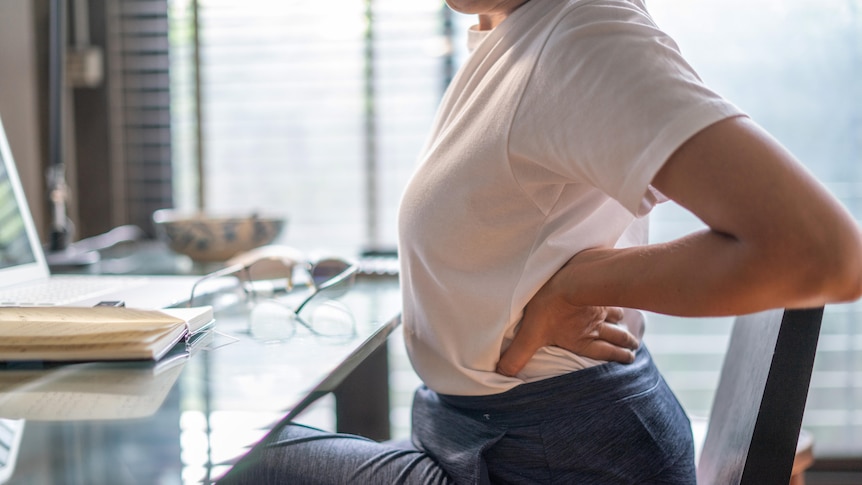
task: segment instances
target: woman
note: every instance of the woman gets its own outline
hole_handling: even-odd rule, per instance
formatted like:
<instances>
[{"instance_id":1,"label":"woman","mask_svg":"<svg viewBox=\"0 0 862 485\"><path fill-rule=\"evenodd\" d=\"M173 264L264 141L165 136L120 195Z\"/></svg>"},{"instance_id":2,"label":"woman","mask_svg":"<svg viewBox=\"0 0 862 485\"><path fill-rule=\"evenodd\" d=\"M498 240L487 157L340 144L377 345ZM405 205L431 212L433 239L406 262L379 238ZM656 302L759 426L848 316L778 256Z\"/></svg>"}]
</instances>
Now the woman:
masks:
<instances>
[{"instance_id":1,"label":"woman","mask_svg":"<svg viewBox=\"0 0 862 485\"><path fill-rule=\"evenodd\" d=\"M399 220L405 336L411 361L426 385L415 394L412 447L401 447L288 426L263 457L242 479L331 483L694 483L691 435L686 416L638 341L644 329L640 310L691 316L733 315L780 307L802 307L858 299L862 293L862 236L854 220L787 152L734 106L703 85L670 38L656 27L641 0L448 0L454 10L478 15L479 25L469 33L472 52L447 91L420 164L403 197ZM698 215L708 228L669 243L647 245L646 213L667 198Z\"/></svg>"}]
</instances>

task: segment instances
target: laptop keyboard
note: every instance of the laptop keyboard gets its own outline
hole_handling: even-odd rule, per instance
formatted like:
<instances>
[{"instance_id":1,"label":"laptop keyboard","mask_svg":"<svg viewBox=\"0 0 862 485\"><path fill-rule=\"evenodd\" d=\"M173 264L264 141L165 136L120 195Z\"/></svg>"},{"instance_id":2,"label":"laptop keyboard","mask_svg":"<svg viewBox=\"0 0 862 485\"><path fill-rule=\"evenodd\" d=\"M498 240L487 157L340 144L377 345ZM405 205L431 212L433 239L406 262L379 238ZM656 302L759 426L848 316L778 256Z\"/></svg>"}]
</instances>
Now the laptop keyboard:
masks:
<instances>
[{"instance_id":1,"label":"laptop keyboard","mask_svg":"<svg viewBox=\"0 0 862 485\"><path fill-rule=\"evenodd\" d=\"M52 277L51 279L31 285L18 288L0 289L0 306L49 306L69 304L92 298L96 298L102 295L142 285L146 282L146 278L137 277L95 278L90 277L72 278Z\"/></svg>"}]
</instances>

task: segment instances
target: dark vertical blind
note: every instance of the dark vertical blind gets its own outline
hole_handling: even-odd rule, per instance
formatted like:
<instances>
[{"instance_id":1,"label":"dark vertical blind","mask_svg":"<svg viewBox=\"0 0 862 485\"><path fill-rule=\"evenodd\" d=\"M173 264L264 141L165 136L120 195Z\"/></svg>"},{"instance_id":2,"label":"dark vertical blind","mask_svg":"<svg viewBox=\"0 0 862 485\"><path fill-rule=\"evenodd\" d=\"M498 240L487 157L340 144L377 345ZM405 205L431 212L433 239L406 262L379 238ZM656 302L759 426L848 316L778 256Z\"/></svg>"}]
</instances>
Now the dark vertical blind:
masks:
<instances>
[{"instance_id":1,"label":"dark vertical blind","mask_svg":"<svg viewBox=\"0 0 862 485\"><path fill-rule=\"evenodd\" d=\"M134 224L152 233L151 213L156 209L173 205L170 50L167 0L87 0L69 1L74 19L86 18L85 24L74 22L69 50L74 55L90 49L101 55L102 74L87 81L71 83L74 126L75 167L73 196L77 201L76 238L83 238L99 234L119 225Z\"/></svg>"},{"instance_id":2,"label":"dark vertical blind","mask_svg":"<svg viewBox=\"0 0 862 485\"><path fill-rule=\"evenodd\" d=\"M124 185L127 191L125 198L129 222L150 230L152 211L173 205L171 107L168 5L167 0L116 0L111 55L110 75L115 84L118 104L115 108L114 129L124 142L121 147L125 170Z\"/></svg>"}]
</instances>

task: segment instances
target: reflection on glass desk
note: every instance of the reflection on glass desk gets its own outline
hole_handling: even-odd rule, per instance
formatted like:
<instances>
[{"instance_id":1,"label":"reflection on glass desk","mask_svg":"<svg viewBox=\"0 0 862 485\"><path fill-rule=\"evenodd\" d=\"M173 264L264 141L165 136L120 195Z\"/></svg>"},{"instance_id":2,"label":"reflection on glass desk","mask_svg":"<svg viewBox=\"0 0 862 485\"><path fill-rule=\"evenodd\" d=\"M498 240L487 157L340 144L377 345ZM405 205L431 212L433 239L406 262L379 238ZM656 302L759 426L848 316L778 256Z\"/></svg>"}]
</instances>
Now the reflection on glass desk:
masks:
<instances>
[{"instance_id":1,"label":"reflection on glass desk","mask_svg":"<svg viewBox=\"0 0 862 485\"><path fill-rule=\"evenodd\" d=\"M5 419L22 419L30 421L65 421L114 420L142 418L155 414L161 406L183 369L186 360L173 360L168 363L112 363L98 362L64 365L47 368L8 367L0 371L0 416Z\"/></svg>"},{"instance_id":2,"label":"reflection on glass desk","mask_svg":"<svg viewBox=\"0 0 862 485\"><path fill-rule=\"evenodd\" d=\"M36 365L8 365L0 370L0 421L15 423L23 432L13 473L4 483L122 484L127 483L198 483L219 477L229 469L229 464L247 452L279 420L295 414L322 394L336 389L354 368L366 364L374 353L384 349L387 336L400 324L400 298L397 277L360 277L352 288L330 306L349 313L355 325L351 335L321 336L299 326L289 338L257 338L250 332L248 303L217 309L215 328L209 339L188 356L153 364L87 363L43 368ZM379 378L386 380L385 366ZM385 401L381 412L389 412Z\"/></svg>"}]
</instances>

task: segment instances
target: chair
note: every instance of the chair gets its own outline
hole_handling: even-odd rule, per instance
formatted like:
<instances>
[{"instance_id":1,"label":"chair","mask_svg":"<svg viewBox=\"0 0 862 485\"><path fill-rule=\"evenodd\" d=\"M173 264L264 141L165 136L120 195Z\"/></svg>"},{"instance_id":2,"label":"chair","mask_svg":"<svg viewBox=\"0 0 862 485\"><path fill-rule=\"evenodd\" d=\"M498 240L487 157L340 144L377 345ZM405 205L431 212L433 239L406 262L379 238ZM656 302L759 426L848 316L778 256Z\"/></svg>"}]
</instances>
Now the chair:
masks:
<instances>
[{"instance_id":1,"label":"chair","mask_svg":"<svg viewBox=\"0 0 862 485\"><path fill-rule=\"evenodd\" d=\"M823 307L814 309L774 310L738 317L734 323L697 468L698 484L705 485L751 484L762 485L786 485L790 483L810 381L823 312Z\"/></svg>"}]
</instances>

